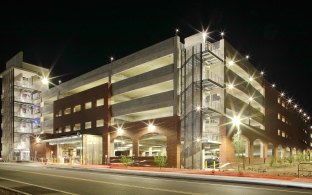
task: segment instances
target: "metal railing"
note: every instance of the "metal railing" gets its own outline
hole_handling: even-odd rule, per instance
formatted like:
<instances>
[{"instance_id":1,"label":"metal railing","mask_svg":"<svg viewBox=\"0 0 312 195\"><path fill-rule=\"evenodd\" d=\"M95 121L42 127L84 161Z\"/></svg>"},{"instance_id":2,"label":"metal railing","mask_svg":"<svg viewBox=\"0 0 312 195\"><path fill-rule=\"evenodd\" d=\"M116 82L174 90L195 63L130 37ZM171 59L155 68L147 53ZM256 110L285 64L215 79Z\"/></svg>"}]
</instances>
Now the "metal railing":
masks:
<instances>
[{"instance_id":1,"label":"metal railing","mask_svg":"<svg viewBox=\"0 0 312 195\"><path fill-rule=\"evenodd\" d=\"M301 162L303 163L299 163L298 166L298 176L299 178L301 173L302 175L303 176L312 176L312 162ZM307 175L303 175L303 173L307 173Z\"/></svg>"},{"instance_id":2,"label":"metal railing","mask_svg":"<svg viewBox=\"0 0 312 195\"><path fill-rule=\"evenodd\" d=\"M32 84L29 82L16 81L15 80L14 85L21 87L33 89L34 88Z\"/></svg>"},{"instance_id":3,"label":"metal railing","mask_svg":"<svg viewBox=\"0 0 312 195\"><path fill-rule=\"evenodd\" d=\"M16 101L27 103L32 103L32 100L27 98L22 98L18 96L15 96L14 99Z\"/></svg>"},{"instance_id":4,"label":"metal railing","mask_svg":"<svg viewBox=\"0 0 312 195\"><path fill-rule=\"evenodd\" d=\"M220 135L218 133L204 132L202 134L202 141L205 142L219 142L220 140Z\"/></svg>"},{"instance_id":5,"label":"metal railing","mask_svg":"<svg viewBox=\"0 0 312 195\"><path fill-rule=\"evenodd\" d=\"M206 108L210 108L217 111L222 112L221 101L209 101L211 102L206 103L208 102L203 102L203 107Z\"/></svg>"},{"instance_id":6,"label":"metal railing","mask_svg":"<svg viewBox=\"0 0 312 195\"><path fill-rule=\"evenodd\" d=\"M218 75L210 71L206 72L203 72L203 80L208 79L209 79L219 84L223 85L224 81L223 81L224 79Z\"/></svg>"},{"instance_id":7,"label":"metal railing","mask_svg":"<svg viewBox=\"0 0 312 195\"><path fill-rule=\"evenodd\" d=\"M223 53L220 49L220 42L210 43L211 42L206 42L205 49L205 50L209 50L210 51L217 56L223 60Z\"/></svg>"}]
</instances>

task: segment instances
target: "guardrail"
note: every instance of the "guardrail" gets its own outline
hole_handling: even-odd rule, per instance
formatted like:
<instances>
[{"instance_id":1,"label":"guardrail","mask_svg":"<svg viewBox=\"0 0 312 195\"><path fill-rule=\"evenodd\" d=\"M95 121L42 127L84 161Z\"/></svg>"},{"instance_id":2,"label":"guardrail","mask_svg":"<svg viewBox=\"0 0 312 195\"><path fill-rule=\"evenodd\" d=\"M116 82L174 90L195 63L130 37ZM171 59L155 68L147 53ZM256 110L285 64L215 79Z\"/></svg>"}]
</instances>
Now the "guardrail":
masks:
<instances>
[{"instance_id":1,"label":"guardrail","mask_svg":"<svg viewBox=\"0 0 312 195\"><path fill-rule=\"evenodd\" d=\"M303 173L307 173L309 175L301 175L304 176L312 176L312 162L302 162L304 163L299 163L298 166L298 177L300 177L300 173L303 174Z\"/></svg>"}]
</instances>

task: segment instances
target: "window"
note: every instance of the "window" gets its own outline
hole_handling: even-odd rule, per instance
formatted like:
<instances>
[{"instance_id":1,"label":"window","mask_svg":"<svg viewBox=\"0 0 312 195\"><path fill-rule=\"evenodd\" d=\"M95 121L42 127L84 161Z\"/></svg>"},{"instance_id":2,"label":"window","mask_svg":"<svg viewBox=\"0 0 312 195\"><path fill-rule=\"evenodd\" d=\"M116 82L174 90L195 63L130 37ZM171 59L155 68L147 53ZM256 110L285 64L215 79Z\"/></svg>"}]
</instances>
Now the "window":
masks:
<instances>
[{"instance_id":1,"label":"window","mask_svg":"<svg viewBox=\"0 0 312 195\"><path fill-rule=\"evenodd\" d=\"M89 102L85 103L85 109L91 109L92 107L92 102Z\"/></svg>"},{"instance_id":2,"label":"window","mask_svg":"<svg viewBox=\"0 0 312 195\"><path fill-rule=\"evenodd\" d=\"M285 103L286 102L282 101L282 107L285 107Z\"/></svg>"},{"instance_id":3,"label":"window","mask_svg":"<svg viewBox=\"0 0 312 195\"><path fill-rule=\"evenodd\" d=\"M78 123L74 125L74 129L72 130L76 131L81 129L81 125L82 124Z\"/></svg>"},{"instance_id":4,"label":"window","mask_svg":"<svg viewBox=\"0 0 312 195\"><path fill-rule=\"evenodd\" d=\"M72 114L71 113L71 108L69 107L70 108L66 108L64 111L64 115Z\"/></svg>"},{"instance_id":5,"label":"window","mask_svg":"<svg viewBox=\"0 0 312 195\"><path fill-rule=\"evenodd\" d=\"M56 135L58 133L62 133L62 128L58 128L56 129L55 130Z\"/></svg>"},{"instance_id":6,"label":"window","mask_svg":"<svg viewBox=\"0 0 312 195\"><path fill-rule=\"evenodd\" d=\"M280 105L281 101L281 100L278 96L278 102Z\"/></svg>"},{"instance_id":7,"label":"window","mask_svg":"<svg viewBox=\"0 0 312 195\"><path fill-rule=\"evenodd\" d=\"M70 125L66 125L68 126L65 126L65 132L70 132L71 130Z\"/></svg>"},{"instance_id":8,"label":"window","mask_svg":"<svg viewBox=\"0 0 312 195\"><path fill-rule=\"evenodd\" d=\"M89 122L85 122L85 129L90 129L92 125L91 126L91 121Z\"/></svg>"},{"instance_id":9,"label":"window","mask_svg":"<svg viewBox=\"0 0 312 195\"><path fill-rule=\"evenodd\" d=\"M278 118L280 121L281 117L280 113L278 113L278 114Z\"/></svg>"},{"instance_id":10,"label":"window","mask_svg":"<svg viewBox=\"0 0 312 195\"><path fill-rule=\"evenodd\" d=\"M98 106L96 107L104 105L104 98L100 98L102 99L98 99L96 102L96 106Z\"/></svg>"},{"instance_id":11,"label":"window","mask_svg":"<svg viewBox=\"0 0 312 195\"><path fill-rule=\"evenodd\" d=\"M73 110L73 112L77 112L81 111L81 105L76 105Z\"/></svg>"},{"instance_id":12,"label":"window","mask_svg":"<svg viewBox=\"0 0 312 195\"><path fill-rule=\"evenodd\" d=\"M96 120L96 127L100 127L104 126L104 120L102 119L98 120Z\"/></svg>"},{"instance_id":13,"label":"window","mask_svg":"<svg viewBox=\"0 0 312 195\"><path fill-rule=\"evenodd\" d=\"M286 132L282 131L282 137L285 137L285 133Z\"/></svg>"},{"instance_id":14,"label":"window","mask_svg":"<svg viewBox=\"0 0 312 195\"><path fill-rule=\"evenodd\" d=\"M278 134L280 137L281 133L281 130L278 129Z\"/></svg>"},{"instance_id":15,"label":"window","mask_svg":"<svg viewBox=\"0 0 312 195\"><path fill-rule=\"evenodd\" d=\"M286 117L282 116L282 122L285 122L285 118Z\"/></svg>"},{"instance_id":16,"label":"window","mask_svg":"<svg viewBox=\"0 0 312 195\"><path fill-rule=\"evenodd\" d=\"M62 110L59 110L58 115L58 116L62 116Z\"/></svg>"}]
</instances>

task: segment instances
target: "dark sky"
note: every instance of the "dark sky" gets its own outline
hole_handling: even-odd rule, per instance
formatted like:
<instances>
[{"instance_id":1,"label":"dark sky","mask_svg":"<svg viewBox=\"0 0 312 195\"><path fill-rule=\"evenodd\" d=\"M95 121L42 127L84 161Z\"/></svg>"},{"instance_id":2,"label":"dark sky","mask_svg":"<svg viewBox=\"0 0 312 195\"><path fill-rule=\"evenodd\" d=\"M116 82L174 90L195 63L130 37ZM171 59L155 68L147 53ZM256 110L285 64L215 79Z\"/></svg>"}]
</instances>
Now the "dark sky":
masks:
<instances>
[{"instance_id":1,"label":"dark sky","mask_svg":"<svg viewBox=\"0 0 312 195\"><path fill-rule=\"evenodd\" d=\"M143 3L135 3L131 1L124 2L116 0L114 4L103 1L102 5L85 1L89 3L57 3L53 1L42 1L42 4L31 5L28 0L24 3L17 2L1 3L0 18L0 71L4 70L6 61L20 50L24 51L24 58L26 62L44 66L48 68L55 64L52 76L63 75L60 79L64 81L107 63L111 55L116 58L120 58L158 42L173 36L176 26L180 29L181 38L194 34L198 30L208 27L215 38L222 29L226 31L226 39L243 54L250 54L252 63L259 69L264 69L267 79L271 82L275 82L280 90L285 91L288 96L294 98L311 116L312 112L312 95L310 86L312 73L311 59L312 45L309 36L311 36L311 11L309 6L297 0L291 4L281 3L272 3L272 1L252 3L252 1L227 3L219 1L188 1L188 3L172 3L168 1L147 1Z\"/></svg>"}]
</instances>

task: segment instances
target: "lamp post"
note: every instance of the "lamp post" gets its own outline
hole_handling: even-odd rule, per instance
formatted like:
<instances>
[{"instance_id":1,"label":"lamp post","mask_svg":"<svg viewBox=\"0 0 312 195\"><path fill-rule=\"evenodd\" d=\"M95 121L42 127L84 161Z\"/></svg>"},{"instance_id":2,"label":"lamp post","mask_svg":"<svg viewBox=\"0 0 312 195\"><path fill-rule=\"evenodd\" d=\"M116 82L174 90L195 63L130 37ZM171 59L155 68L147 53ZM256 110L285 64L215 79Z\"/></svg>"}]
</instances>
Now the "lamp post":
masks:
<instances>
[{"instance_id":1,"label":"lamp post","mask_svg":"<svg viewBox=\"0 0 312 195\"><path fill-rule=\"evenodd\" d=\"M249 100L248 107L248 124L250 127L251 115L251 104L254 98L251 96L250 98L249 96L248 102Z\"/></svg>"}]
</instances>

